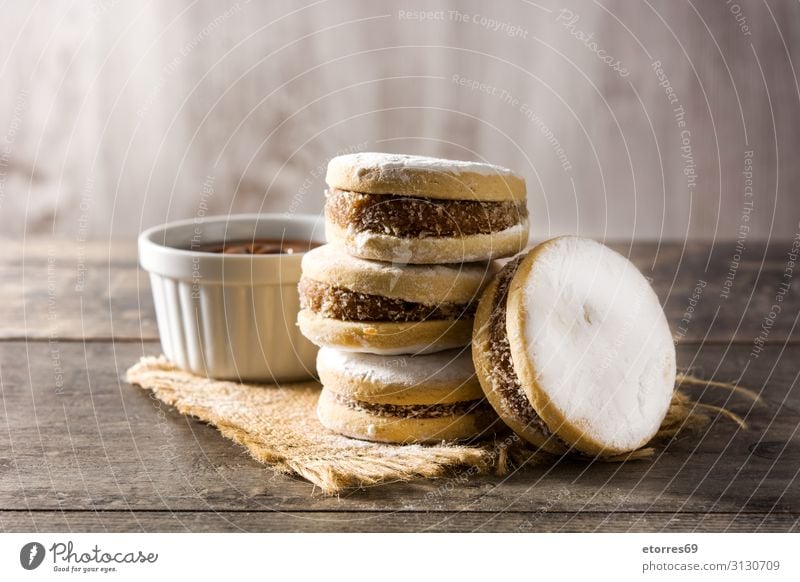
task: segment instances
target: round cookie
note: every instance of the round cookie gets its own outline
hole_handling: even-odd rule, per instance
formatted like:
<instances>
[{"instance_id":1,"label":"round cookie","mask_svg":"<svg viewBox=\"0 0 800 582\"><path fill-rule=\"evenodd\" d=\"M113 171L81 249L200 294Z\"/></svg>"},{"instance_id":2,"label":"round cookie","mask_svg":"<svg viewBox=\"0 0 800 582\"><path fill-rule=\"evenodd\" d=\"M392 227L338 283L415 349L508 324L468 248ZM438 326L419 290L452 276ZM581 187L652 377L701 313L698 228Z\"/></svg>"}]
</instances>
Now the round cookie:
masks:
<instances>
[{"instance_id":1,"label":"round cookie","mask_svg":"<svg viewBox=\"0 0 800 582\"><path fill-rule=\"evenodd\" d=\"M473 439L485 433L497 422L497 417L485 401L480 385L476 379L468 350L452 350L431 355L391 357L337 351L323 347L318 354L317 367L323 387L317 410L318 417L324 426L343 435L364 440L404 444Z\"/></svg>"},{"instance_id":2,"label":"round cookie","mask_svg":"<svg viewBox=\"0 0 800 582\"><path fill-rule=\"evenodd\" d=\"M333 188L348 191L377 194L392 194L404 196L423 196L429 198L449 200L475 200L499 202L509 200L524 202L526 198L526 187L524 179L509 169L494 164L454 160L414 155L365 152L338 156L331 159L327 168L326 183Z\"/></svg>"},{"instance_id":3,"label":"round cookie","mask_svg":"<svg viewBox=\"0 0 800 582\"><path fill-rule=\"evenodd\" d=\"M368 259L418 264L481 261L515 254L527 245L529 224L524 179L505 168L488 164L415 156L375 153L342 155L331 160L328 167L325 213L327 239L342 246L351 254Z\"/></svg>"},{"instance_id":4,"label":"round cookie","mask_svg":"<svg viewBox=\"0 0 800 582\"><path fill-rule=\"evenodd\" d=\"M354 322L325 317L310 310L304 309L298 313L298 324L303 335L313 343L322 347L332 347L340 350L385 355L401 355L405 354L422 355L468 345L471 339L473 320L437 320L413 322Z\"/></svg>"},{"instance_id":5,"label":"round cookie","mask_svg":"<svg viewBox=\"0 0 800 582\"><path fill-rule=\"evenodd\" d=\"M667 321L657 297L643 275L626 258L596 241L567 235L542 243L523 257L509 263L485 292L476 316L473 355L478 376L491 404L507 424L530 442L557 454L569 450L595 456L611 456L630 452L646 444L656 434L671 402L676 372L675 350Z\"/></svg>"},{"instance_id":6,"label":"round cookie","mask_svg":"<svg viewBox=\"0 0 800 582\"><path fill-rule=\"evenodd\" d=\"M475 373L468 349L452 350L428 356L387 357L373 354L346 352L329 348L322 348L317 355L317 368L321 383L336 392L345 393L357 400L377 404L410 405L451 404L462 401L482 400L485 396Z\"/></svg>"},{"instance_id":7,"label":"round cookie","mask_svg":"<svg viewBox=\"0 0 800 582\"><path fill-rule=\"evenodd\" d=\"M302 276L298 287L302 309L298 316L298 323L304 335L317 345L345 350L384 354L422 354L468 345L471 339L473 316L481 290L494 274L497 266L493 263L474 263L458 265L405 265L366 260L351 256L333 245L324 245L306 253L302 261Z\"/></svg>"},{"instance_id":8,"label":"round cookie","mask_svg":"<svg viewBox=\"0 0 800 582\"><path fill-rule=\"evenodd\" d=\"M476 234L461 236L427 237L401 237L380 233L357 231L344 228L326 219L326 238L331 241L345 248L349 253L362 258L390 262L399 261L411 264L440 264L483 261L515 255L527 245L529 230L528 219L524 218L519 223L506 229L489 234Z\"/></svg>"}]
</instances>

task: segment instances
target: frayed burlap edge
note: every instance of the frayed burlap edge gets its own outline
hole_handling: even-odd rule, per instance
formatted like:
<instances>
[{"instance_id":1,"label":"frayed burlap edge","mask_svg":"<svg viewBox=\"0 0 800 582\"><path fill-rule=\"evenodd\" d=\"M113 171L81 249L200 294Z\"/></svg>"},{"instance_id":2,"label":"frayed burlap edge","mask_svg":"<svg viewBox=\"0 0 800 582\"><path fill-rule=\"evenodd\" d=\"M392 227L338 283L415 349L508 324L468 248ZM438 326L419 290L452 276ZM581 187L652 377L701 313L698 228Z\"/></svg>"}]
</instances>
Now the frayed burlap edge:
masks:
<instances>
[{"instance_id":1,"label":"frayed burlap edge","mask_svg":"<svg viewBox=\"0 0 800 582\"><path fill-rule=\"evenodd\" d=\"M144 357L127 371L126 380L151 392L159 400L175 408L182 414L191 416L215 426L223 436L243 446L255 460L283 473L302 477L320 488L324 494L335 494L349 488L371 486L389 482L436 478L451 474L456 468L469 469L471 474L493 473L501 476L525 465L554 463L559 457L535 450L515 435L500 436L492 441L473 446L448 444L403 446L357 441L327 431L316 421L315 406L319 386L315 383L280 386L261 386L206 379L181 370L162 357ZM745 422L731 411L692 400L683 388L703 387L723 388L758 401L758 396L743 388L728 383L712 382L679 373L672 403L659 432L646 447L625 455L601 459L605 462L621 462L650 459L660 444L681 432L706 428L711 419L711 413L722 415L744 428Z\"/></svg>"},{"instance_id":2,"label":"frayed burlap edge","mask_svg":"<svg viewBox=\"0 0 800 582\"><path fill-rule=\"evenodd\" d=\"M362 487L389 482L441 477L454 467L464 466L475 467L480 472L489 471L494 464L490 447L476 447L444 444L431 446L411 445L403 447L352 440L330 432L319 424L315 415L315 405L320 386L316 382L283 386L261 386L213 380L193 375L180 369L162 357L144 357L127 371L125 380L152 392L155 398L175 408L182 414L191 416L215 426L223 436L245 447L254 459L282 473L301 476L320 488L324 494L335 494L347 488Z\"/></svg>"}]
</instances>

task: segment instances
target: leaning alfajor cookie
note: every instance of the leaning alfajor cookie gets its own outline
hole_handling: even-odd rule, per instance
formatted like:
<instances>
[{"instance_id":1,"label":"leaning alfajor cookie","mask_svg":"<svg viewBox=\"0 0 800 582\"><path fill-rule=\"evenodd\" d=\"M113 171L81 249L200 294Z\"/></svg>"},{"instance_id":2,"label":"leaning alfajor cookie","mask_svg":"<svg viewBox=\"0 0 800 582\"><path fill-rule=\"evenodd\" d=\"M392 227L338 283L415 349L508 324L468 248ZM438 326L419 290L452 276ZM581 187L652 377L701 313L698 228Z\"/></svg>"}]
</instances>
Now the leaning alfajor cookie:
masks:
<instances>
[{"instance_id":1,"label":"leaning alfajor cookie","mask_svg":"<svg viewBox=\"0 0 800 582\"><path fill-rule=\"evenodd\" d=\"M515 254L525 247L528 237L528 217L525 180L506 168L489 164L417 156L377 153L360 153L335 157L329 163L326 178L329 187L325 209L327 239L344 246L350 254L369 259L419 264L481 261Z\"/></svg>"},{"instance_id":2,"label":"leaning alfajor cookie","mask_svg":"<svg viewBox=\"0 0 800 582\"><path fill-rule=\"evenodd\" d=\"M567 235L542 243L526 255L509 262L483 293L476 316L473 355L476 371L489 401L507 425L531 443L554 454L572 451L595 456L610 456L632 451L646 444L656 433L670 405L676 373L675 347L661 305L645 277L623 256L597 242Z\"/></svg>"},{"instance_id":3,"label":"leaning alfajor cookie","mask_svg":"<svg viewBox=\"0 0 800 582\"><path fill-rule=\"evenodd\" d=\"M317 411L321 423L329 429L349 437L372 441L404 444L473 439L488 431L499 419L486 402L471 361L469 350L452 350L424 356L381 356L369 354L344 352L323 347L318 353L317 368L323 387Z\"/></svg>"},{"instance_id":4,"label":"leaning alfajor cookie","mask_svg":"<svg viewBox=\"0 0 800 582\"><path fill-rule=\"evenodd\" d=\"M494 263L476 263L457 265L403 265L360 259L349 255L335 245L326 245L312 250L305 254L302 261L302 276L299 286L301 309L298 320L302 333L316 345L350 351L360 351L379 354L422 354L468 345L471 340L474 313L482 289L495 273Z\"/></svg>"}]
</instances>

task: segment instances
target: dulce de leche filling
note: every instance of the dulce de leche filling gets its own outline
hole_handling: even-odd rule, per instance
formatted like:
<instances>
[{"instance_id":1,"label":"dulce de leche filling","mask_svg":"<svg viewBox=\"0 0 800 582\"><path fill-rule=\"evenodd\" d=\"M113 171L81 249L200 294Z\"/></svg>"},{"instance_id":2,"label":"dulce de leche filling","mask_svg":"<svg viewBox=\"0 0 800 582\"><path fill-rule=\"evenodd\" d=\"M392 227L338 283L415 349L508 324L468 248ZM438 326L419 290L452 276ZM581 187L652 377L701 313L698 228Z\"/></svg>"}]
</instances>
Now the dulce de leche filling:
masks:
<instances>
[{"instance_id":1,"label":"dulce de leche filling","mask_svg":"<svg viewBox=\"0 0 800 582\"><path fill-rule=\"evenodd\" d=\"M326 217L339 227L400 237L453 237L495 233L519 224L527 218L528 212L524 202L507 201L495 202L468 200L445 200L384 194L370 194L332 189L327 192L325 209Z\"/></svg>"},{"instance_id":2,"label":"dulce de leche filling","mask_svg":"<svg viewBox=\"0 0 800 582\"><path fill-rule=\"evenodd\" d=\"M338 403L354 410L381 417L426 419L431 418L456 417L468 414L494 414L491 408L484 399L464 401L452 403L415 405L377 404L349 398L333 391L333 396Z\"/></svg>"},{"instance_id":3,"label":"dulce de leche filling","mask_svg":"<svg viewBox=\"0 0 800 582\"><path fill-rule=\"evenodd\" d=\"M533 426L545 436L561 442L553 433L533 408L520 383L513 364L506 326L507 296L509 286L524 256L521 256L507 263L498 275L496 291L493 298L491 314L489 320L489 359L492 365L489 374L494 390L500 395L502 411L501 416L508 415L524 426Z\"/></svg>"},{"instance_id":4,"label":"dulce de leche filling","mask_svg":"<svg viewBox=\"0 0 800 582\"><path fill-rule=\"evenodd\" d=\"M301 306L325 317L346 321L369 322L385 321L396 322L412 322L430 320L450 320L474 317L476 302L471 302L466 304L443 302L433 305L428 305L375 295L356 292L306 278L302 278L298 286Z\"/></svg>"}]
</instances>

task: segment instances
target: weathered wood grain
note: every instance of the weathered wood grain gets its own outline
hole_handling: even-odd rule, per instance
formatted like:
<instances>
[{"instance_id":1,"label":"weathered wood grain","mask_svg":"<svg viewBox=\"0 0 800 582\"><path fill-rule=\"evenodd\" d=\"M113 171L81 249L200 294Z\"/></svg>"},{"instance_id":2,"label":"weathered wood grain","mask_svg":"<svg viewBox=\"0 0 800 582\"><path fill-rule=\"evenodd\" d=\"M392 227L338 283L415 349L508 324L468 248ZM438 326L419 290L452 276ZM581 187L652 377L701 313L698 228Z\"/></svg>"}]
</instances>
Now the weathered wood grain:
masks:
<instances>
[{"instance_id":1,"label":"weathered wood grain","mask_svg":"<svg viewBox=\"0 0 800 582\"><path fill-rule=\"evenodd\" d=\"M0 261L0 338L22 338L72 341L84 339L157 339L158 335L148 276L137 266L136 245L130 242L106 244L33 241L25 244L9 244Z\"/></svg>"},{"instance_id":2,"label":"weathered wood grain","mask_svg":"<svg viewBox=\"0 0 800 582\"><path fill-rule=\"evenodd\" d=\"M772 346L750 363L741 383L763 393L765 405L753 407L747 400L732 397L727 406L747 418L751 429L744 431L720 418L703 434L684 435L670 443L653 461L616 464L564 461L554 466L525 468L506 476L470 477L458 474L437 481L394 484L353 491L334 499L318 496L307 482L276 474L248 458L241 448L220 437L214 428L186 419L120 379L126 367L141 355L159 353L157 343L70 343L53 348L48 343L3 342L0 352L2 382L0 426L0 510L67 510L304 511L459 511L652 512L800 512L798 409L800 401L797 384L799 346ZM748 360L747 350L736 346L685 346L679 350L681 366L693 361L710 378L735 381ZM709 391L705 399L718 405L726 402L727 392ZM63 386L58 387L55 355L63 362Z\"/></svg>"},{"instance_id":3,"label":"weathered wood grain","mask_svg":"<svg viewBox=\"0 0 800 582\"><path fill-rule=\"evenodd\" d=\"M140 356L160 353L147 278L137 267L135 246L129 243L75 245L35 241L24 246L10 244L0 258L0 338L18 338L0 342L0 529L10 531L287 531L755 531L796 531L800 499L799 371L795 324L800 308L798 293L787 292L766 338L768 345L760 354L753 353L753 338L760 332L786 272L788 243L749 247L734 276L730 297L722 299L719 292L728 274L733 246L654 244L614 245L652 278L675 332L680 326L679 364L706 378L738 382L763 394L763 406L718 390L697 391L705 402L727 405L749 421L746 432L720 418L703 434L685 434L663 447L653 461L619 464L564 462L548 467L526 467L502 477L455 474L436 481L396 484L351 491L335 499L318 496L307 482L277 474L251 460L239 447L221 438L215 429L183 417L121 380L126 368ZM687 327L682 320L698 280L706 282Z\"/></svg>"},{"instance_id":4,"label":"weathered wood grain","mask_svg":"<svg viewBox=\"0 0 800 582\"><path fill-rule=\"evenodd\" d=\"M66 341L86 339L155 340L158 336L148 277L137 266L135 245L128 243L75 245L35 242L22 248L12 246L0 259L0 338L62 339ZM681 342L736 342L751 344L767 324L766 341L774 343L797 339L796 319L800 309L800 293L788 293L782 296L781 309L774 321L767 320L776 299L779 284L786 281L787 254L791 246L789 241L768 246L751 244L731 277L731 260L736 250L733 244L719 244L711 251L709 245L694 243L688 245L644 243L611 245L635 262L651 280L664 305L674 336ZM726 299L721 292L728 279L732 286Z\"/></svg>"},{"instance_id":5,"label":"weathered wood grain","mask_svg":"<svg viewBox=\"0 0 800 582\"><path fill-rule=\"evenodd\" d=\"M409 512L395 513L385 512L265 511L222 512L200 511L176 512L129 511L105 512L76 511L54 512L0 511L0 532L80 532L84 531L111 532L406 532L607 532L775 532L799 531L798 516L794 514L707 513L635 512L596 513L588 511L579 513L506 511L497 514L481 512Z\"/></svg>"},{"instance_id":6,"label":"weathered wood grain","mask_svg":"<svg viewBox=\"0 0 800 582\"><path fill-rule=\"evenodd\" d=\"M402 12L431 10L429 1L377 2L248 2L241 0L206 0L150 3L97 0L90 2L14 2L0 20L0 37L5 39L0 67L0 148L0 233L75 238L83 229L97 239L134 236L144 226L197 215L204 183L213 183L208 211L321 211L325 160L343 148L386 150L492 161L517 170L527 178L533 228L540 233L580 232L595 237L734 238L745 225L752 237L792 236L797 230L796 184L800 182L797 77L800 56L800 6L795 2L697 2L605 0L601 2L464 2L457 10L518 28L518 35L452 19L409 21ZM752 151L753 211L743 224L745 151ZM678 102L670 103L652 64L660 63ZM624 76L597 57L596 49L620 62ZM592 36L597 48L590 51L573 31ZM563 9L575 14L577 29L565 26ZM488 84L505 98L471 87L473 82ZM682 155L682 138L691 134L691 150ZM458 3L437 2L435 8L454 9ZM678 128L674 108L686 111ZM735 17L728 8L742 5Z\"/></svg>"}]
</instances>

